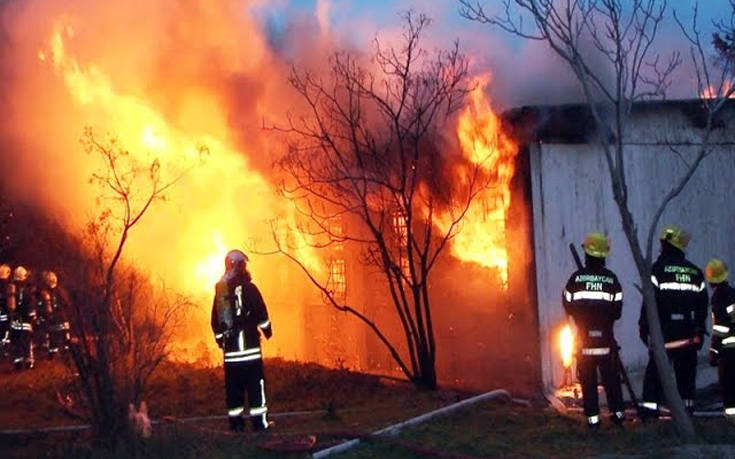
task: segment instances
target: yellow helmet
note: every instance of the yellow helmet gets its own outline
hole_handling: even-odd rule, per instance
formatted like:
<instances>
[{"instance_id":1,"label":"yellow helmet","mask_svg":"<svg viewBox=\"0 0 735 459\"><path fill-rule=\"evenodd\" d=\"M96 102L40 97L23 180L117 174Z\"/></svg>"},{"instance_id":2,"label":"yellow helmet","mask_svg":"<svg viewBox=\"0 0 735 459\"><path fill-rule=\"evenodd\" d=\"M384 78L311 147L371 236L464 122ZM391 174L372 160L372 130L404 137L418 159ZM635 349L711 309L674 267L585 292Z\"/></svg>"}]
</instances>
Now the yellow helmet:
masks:
<instances>
[{"instance_id":1,"label":"yellow helmet","mask_svg":"<svg viewBox=\"0 0 735 459\"><path fill-rule=\"evenodd\" d=\"M692 236L687 232L673 225L667 225L662 231L660 236L660 240L664 240L668 242L675 247L683 251L685 251L688 244Z\"/></svg>"},{"instance_id":2,"label":"yellow helmet","mask_svg":"<svg viewBox=\"0 0 735 459\"><path fill-rule=\"evenodd\" d=\"M58 280L57 276L54 272L50 271L48 271L44 273L44 280L46 284L49 288L54 289L58 284Z\"/></svg>"},{"instance_id":3,"label":"yellow helmet","mask_svg":"<svg viewBox=\"0 0 735 459\"><path fill-rule=\"evenodd\" d=\"M27 280L28 276L28 270L22 266L17 266L19 267L16 267L13 273L13 281L18 281L22 282Z\"/></svg>"},{"instance_id":4,"label":"yellow helmet","mask_svg":"<svg viewBox=\"0 0 735 459\"><path fill-rule=\"evenodd\" d=\"M0 279L4 280L8 280L10 277L11 273L11 269L9 265L5 264L1 264L0 267Z\"/></svg>"},{"instance_id":5,"label":"yellow helmet","mask_svg":"<svg viewBox=\"0 0 735 459\"><path fill-rule=\"evenodd\" d=\"M610 245L608 240L605 235L599 232L591 232L586 237L582 245L586 254L598 258L603 258L607 257L610 251Z\"/></svg>"},{"instance_id":6,"label":"yellow helmet","mask_svg":"<svg viewBox=\"0 0 735 459\"><path fill-rule=\"evenodd\" d=\"M725 281L728 277L728 268L726 264L722 261L713 257L707 264L705 268L705 274L706 280L710 283L716 284Z\"/></svg>"}]
</instances>

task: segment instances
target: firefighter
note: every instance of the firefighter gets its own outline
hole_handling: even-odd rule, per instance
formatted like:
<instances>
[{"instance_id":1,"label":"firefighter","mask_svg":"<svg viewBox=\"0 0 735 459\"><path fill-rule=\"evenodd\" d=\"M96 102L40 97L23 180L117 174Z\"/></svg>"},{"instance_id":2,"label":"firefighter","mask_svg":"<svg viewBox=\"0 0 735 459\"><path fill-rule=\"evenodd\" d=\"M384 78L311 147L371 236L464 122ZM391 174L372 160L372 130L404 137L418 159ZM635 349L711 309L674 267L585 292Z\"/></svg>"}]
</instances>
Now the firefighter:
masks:
<instances>
[{"instance_id":1,"label":"firefighter","mask_svg":"<svg viewBox=\"0 0 735 459\"><path fill-rule=\"evenodd\" d=\"M6 264L0 264L0 352L7 357L10 344L10 324L8 307L7 303L7 299L10 277L12 272L10 266Z\"/></svg>"},{"instance_id":2,"label":"firefighter","mask_svg":"<svg viewBox=\"0 0 735 459\"><path fill-rule=\"evenodd\" d=\"M45 318L46 325L48 358L51 359L61 351L68 349L68 343L70 336L70 329L67 312L68 303L66 294L58 285L58 277L53 271L46 271L43 277L43 286L39 294L42 314Z\"/></svg>"},{"instance_id":3,"label":"firefighter","mask_svg":"<svg viewBox=\"0 0 735 459\"><path fill-rule=\"evenodd\" d=\"M713 328L709 360L712 365L718 367L719 379L722 395L725 415L731 419L735 419L735 290L727 281L729 272L727 266L720 259L711 259L705 267L705 276L713 290L711 300Z\"/></svg>"},{"instance_id":4,"label":"firefighter","mask_svg":"<svg viewBox=\"0 0 735 459\"><path fill-rule=\"evenodd\" d=\"M621 317L623 295L621 286L615 274L605 267L605 261L610 249L608 240L603 234L595 232L586 236L583 245L585 256L585 267L574 272L569 279L563 293L562 302L567 315L572 318L576 326L580 344L577 357L577 370L582 389L584 410L589 428L597 429L600 425L597 373L598 369L606 392L611 420L621 426L625 418L622 393L617 364L617 345L613 332L614 322Z\"/></svg>"},{"instance_id":5,"label":"firefighter","mask_svg":"<svg viewBox=\"0 0 735 459\"><path fill-rule=\"evenodd\" d=\"M11 352L15 369L19 370L24 366L28 368L33 368L34 360L33 328L38 319L28 280L29 273L27 269L22 266L17 266L13 272L13 277L8 289L8 307L11 323Z\"/></svg>"},{"instance_id":6,"label":"firefighter","mask_svg":"<svg viewBox=\"0 0 735 459\"><path fill-rule=\"evenodd\" d=\"M250 416L255 430L267 430L271 425L267 419L267 410L261 349L260 344L260 333L268 340L272 335L272 329L265 304L257 287L252 283L250 274L247 269L248 257L240 250L232 250L225 257L225 273L222 278L216 285L211 318L211 324L218 346L223 349L225 378L226 400L230 430L237 431L244 431L244 393L247 389Z\"/></svg>"},{"instance_id":7,"label":"firefighter","mask_svg":"<svg viewBox=\"0 0 735 459\"><path fill-rule=\"evenodd\" d=\"M674 368L678 390L688 411L693 413L694 403L697 355L703 344L708 303L708 299L704 277L700 269L685 258L685 251L691 236L682 229L671 225L664 228L660 236L661 252L652 267L651 281L654 289L657 308L667 354ZM641 309L639 324L640 339L649 347L649 360L643 383L643 412L645 418L658 418L661 400L661 390L656 367L649 341L649 327L644 304Z\"/></svg>"}]
</instances>

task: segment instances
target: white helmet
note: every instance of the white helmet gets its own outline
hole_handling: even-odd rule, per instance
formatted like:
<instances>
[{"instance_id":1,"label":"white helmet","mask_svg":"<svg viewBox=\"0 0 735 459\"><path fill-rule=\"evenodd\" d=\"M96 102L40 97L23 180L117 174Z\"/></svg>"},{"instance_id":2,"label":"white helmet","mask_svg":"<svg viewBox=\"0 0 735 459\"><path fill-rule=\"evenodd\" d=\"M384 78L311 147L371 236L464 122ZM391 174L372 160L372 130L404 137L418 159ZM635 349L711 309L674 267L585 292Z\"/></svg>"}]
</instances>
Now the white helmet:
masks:
<instances>
[{"instance_id":1,"label":"white helmet","mask_svg":"<svg viewBox=\"0 0 735 459\"><path fill-rule=\"evenodd\" d=\"M19 267L16 267L13 273L13 281L18 281L23 282L27 280L28 276L28 271L25 267L21 266L17 266Z\"/></svg>"},{"instance_id":2,"label":"white helmet","mask_svg":"<svg viewBox=\"0 0 735 459\"><path fill-rule=\"evenodd\" d=\"M44 280L47 286L52 289L56 288L58 284L58 279L56 274L52 271L48 271L44 273Z\"/></svg>"}]
</instances>

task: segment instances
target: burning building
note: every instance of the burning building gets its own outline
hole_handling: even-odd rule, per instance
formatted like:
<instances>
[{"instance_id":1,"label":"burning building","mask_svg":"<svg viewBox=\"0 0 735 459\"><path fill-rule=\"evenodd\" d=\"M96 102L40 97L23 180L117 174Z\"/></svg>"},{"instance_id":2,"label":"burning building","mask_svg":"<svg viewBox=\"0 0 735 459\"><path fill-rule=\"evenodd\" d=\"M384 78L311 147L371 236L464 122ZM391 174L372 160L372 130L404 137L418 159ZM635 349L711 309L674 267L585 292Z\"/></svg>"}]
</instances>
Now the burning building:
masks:
<instances>
[{"instance_id":1,"label":"burning building","mask_svg":"<svg viewBox=\"0 0 735 459\"><path fill-rule=\"evenodd\" d=\"M167 194L168 202L139 222L126 245L126 259L158 284L184 292L196 305L178 339L178 358L195 360L200 348L216 361L217 351L208 326L213 285L222 272L223 255L232 247L262 247L274 238L298 239L298 233L282 234L270 224L276 220L297 226L298 214L279 194L273 163L285 146L263 129L264 119L274 123L300 104L286 81L292 63L318 69L335 45L322 33L298 38L291 49L297 57L288 59L251 12L259 2L134 2L120 6L88 0L79 2L5 2L1 9L6 39L0 48L6 121L0 129L5 193L14 201L29 202L63 222L68 232L80 233L89 217L98 213L99 191L89 187L89 178L101 166L94 156L86 154L78 141L88 127L103 144L112 136L128 156L142 164L159 159L162 171L196 162L205 151L204 162L182 177ZM444 134L469 164L486 157L496 180L467 210L467 217L437 265L430 287L433 304L439 382L471 389L513 385L529 392L538 384L538 359L533 292L528 183L518 173L524 161L514 143L501 133L500 122L479 86ZM298 268L282 257L253 255L250 268L269 305L275 335L265 354L394 375L399 374L386 351L365 326L329 306ZM353 247L346 246L321 254L302 245L297 258L328 282L329 288L358 310L383 323L394 341L402 341L390 316L392 306L378 276L362 265ZM392 231L401 234L401 215L395 215ZM435 216L437 228L447 224L440 214Z\"/></svg>"},{"instance_id":2,"label":"burning building","mask_svg":"<svg viewBox=\"0 0 735 459\"><path fill-rule=\"evenodd\" d=\"M86 183L99 165L78 146L84 127L91 127L101 139L108 133L143 163L154 157L173 167L195 160L203 149L208 152L204 164L182 178L170 192L168 205L160 206L133 231L127 247L128 261L165 285L185 292L196 305L179 340L179 359L194 359L193 348L217 357L208 322L213 286L222 272L223 255L232 247L258 247L276 237L284 239L300 237L273 228L274 219L296 225L297 212L278 192L279 177L271 165L285 147L263 129L263 120L277 119L300 104L286 82L291 63L319 69L334 45L324 33L294 40L295 58L289 60L250 12L259 2L174 1L110 3L87 0L76 2L7 1L2 7L6 38L0 48L6 121L0 128L4 183L11 198L30 201L63 221L70 232L79 231L95 209L96 194ZM627 363L643 360L644 347L635 345L638 308L632 267L612 202L603 160L588 141L594 124L581 107L533 108L510 111L504 120L516 135L506 135L480 84L445 133L468 162L486 157L496 179L473 203L461 228L437 263L428 291L432 297L439 383L471 389L510 387L528 393L559 382L562 369L553 340L562 317L559 294L573 265L565 248L593 228L610 233L614 249L610 264L624 282L627 303L619 331ZM330 306L296 266L276 256L252 256L251 270L269 305L275 334L264 354L392 375L401 375L387 351L364 324ZM650 218L651 205L677 168L678 157L667 152L673 144L684 156L697 136L696 104L663 103L641 106L630 133L631 177L636 217ZM716 152L705 162L684 195L672 204L663 220L680 221L693 231L692 255L700 265L713 255L732 260L735 248L726 236L733 223L724 212L733 164L727 156L732 144L730 123L717 129ZM346 244L321 254L302 245L297 257L321 277L338 297L383 325L394 342L404 342L380 275L363 266L355 249ZM405 222L395 214L391 230L400 236ZM438 228L447 223L437 215Z\"/></svg>"}]
</instances>

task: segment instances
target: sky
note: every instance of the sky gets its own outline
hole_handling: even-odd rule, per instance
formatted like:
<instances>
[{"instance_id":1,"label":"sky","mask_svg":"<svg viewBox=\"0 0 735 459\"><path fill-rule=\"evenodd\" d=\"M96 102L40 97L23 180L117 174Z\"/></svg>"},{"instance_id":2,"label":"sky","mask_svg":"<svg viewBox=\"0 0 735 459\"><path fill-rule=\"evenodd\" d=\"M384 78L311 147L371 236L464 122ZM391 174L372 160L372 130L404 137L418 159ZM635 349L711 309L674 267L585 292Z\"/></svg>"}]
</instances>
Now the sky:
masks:
<instances>
[{"instance_id":1,"label":"sky","mask_svg":"<svg viewBox=\"0 0 735 459\"><path fill-rule=\"evenodd\" d=\"M464 19L458 12L459 3L455 0L406 0L384 1L352 0L279 0L266 2L256 8L255 12L275 39L292 27L295 21L312 21L316 29L333 35L341 46L365 48L373 37L388 34L400 27L399 13L411 9L427 13L432 19L431 40L436 47L448 47L457 38L463 50L472 57L475 73L491 72L494 84L488 90L499 105L512 106L541 103L563 103L578 94L576 85L563 64L548 49L545 44L517 38L499 29ZM673 16L674 9L684 23L691 23L694 4L698 4L700 25L706 38L711 36L712 22L728 8L729 0L671 0L658 39L659 50L664 55L678 49L685 58L675 85L671 88L669 98L693 96L694 82L687 47ZM502 4L499 0L484 0L487 11L499 10Z\"/></svg>"}]
</instances>

